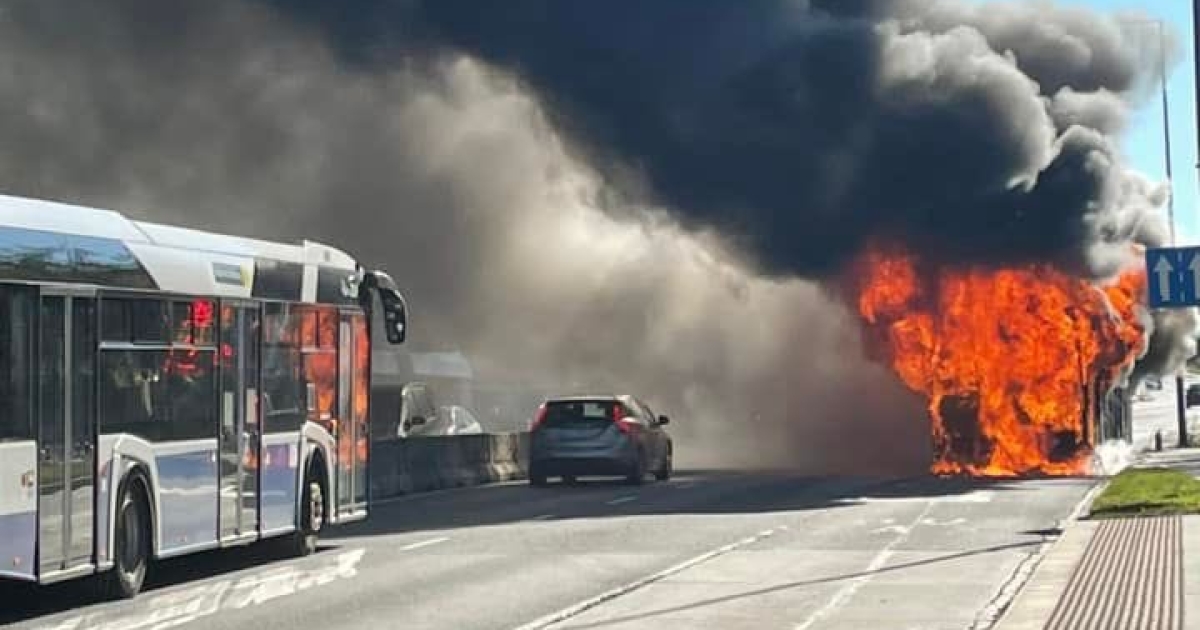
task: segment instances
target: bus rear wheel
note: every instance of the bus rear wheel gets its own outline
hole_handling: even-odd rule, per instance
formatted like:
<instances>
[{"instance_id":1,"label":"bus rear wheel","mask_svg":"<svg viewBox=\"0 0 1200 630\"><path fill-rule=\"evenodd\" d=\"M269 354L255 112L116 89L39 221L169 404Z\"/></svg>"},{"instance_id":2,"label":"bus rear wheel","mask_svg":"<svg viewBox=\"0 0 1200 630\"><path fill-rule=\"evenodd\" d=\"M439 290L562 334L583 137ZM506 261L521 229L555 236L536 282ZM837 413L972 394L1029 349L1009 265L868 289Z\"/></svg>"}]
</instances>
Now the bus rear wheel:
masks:
<instances>
[{"instance_id":1,"label":"bus rear wheel","mask_svg":"<svg viewBox=\"0 0 1200 630\"><path fill-rule=\"evenodd\" d=\"M131 599L141 591L145 580L151 548L150 541L150 520L147 496L143 482L134 476L123 485L118 496L115 523L114 567L98 577L99 593L103 599Z\"/></svg>"}]
</instances>

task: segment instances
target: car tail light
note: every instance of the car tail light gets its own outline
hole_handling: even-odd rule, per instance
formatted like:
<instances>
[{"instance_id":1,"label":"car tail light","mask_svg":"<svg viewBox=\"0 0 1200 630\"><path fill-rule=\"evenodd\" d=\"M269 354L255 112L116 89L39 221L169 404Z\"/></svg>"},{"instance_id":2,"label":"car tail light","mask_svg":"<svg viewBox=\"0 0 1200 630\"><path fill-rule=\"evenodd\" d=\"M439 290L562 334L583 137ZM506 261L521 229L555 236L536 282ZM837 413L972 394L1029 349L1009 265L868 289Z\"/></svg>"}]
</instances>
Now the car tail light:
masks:
<instances>
[{"instance_id":1,"label":"car tail light","mask_svg":"<svg viewBox=\"0 0 1200 630\"><path fill-rule=\"evenodd\" d=\"M629 435L633 433L634 428L632 423L625 422L625 418L631 417L622 403L615 403L613 409L613 421L617 428L624 434Z\"/></svg>"},{"instance_id":2,"label":"car tail light","mask_svg":"<svg viewBox=\"0 0 1200 630\"><path fill-rule=\"evenodd\" d=\"M539 407L531 424L530 432L533 432L537 430L545 419L547 412L547 408L545 404L539 405Z\"/></svg>"}]
</instances>

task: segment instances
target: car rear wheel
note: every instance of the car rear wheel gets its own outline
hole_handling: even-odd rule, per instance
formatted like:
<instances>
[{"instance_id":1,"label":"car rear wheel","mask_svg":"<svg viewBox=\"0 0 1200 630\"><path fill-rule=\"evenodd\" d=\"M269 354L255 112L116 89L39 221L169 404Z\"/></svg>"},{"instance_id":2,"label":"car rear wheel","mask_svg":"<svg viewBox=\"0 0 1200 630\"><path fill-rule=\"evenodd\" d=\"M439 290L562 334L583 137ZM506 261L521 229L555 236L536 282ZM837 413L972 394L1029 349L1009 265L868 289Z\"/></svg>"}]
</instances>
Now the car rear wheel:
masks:
<instances>
[{"instance_id":1,"label":"car rear wheel","mask_svg":"<svg viewBox=\"0 0 1200 630\"><path fill-rule=\"evenodd\" d=\"M641 485L644 481L646 470L646 466L643 458L639 457L633 465L633 469L629 473L626 478L627 483L631 485Z\"/></svg>"},{"instance_id":2,"label":"car rear wheel","mask_svg":"<svg viewBox=\"0 0 1200 630\"><path fill-rule=\"evenodd\" d=\"M665 455L660 469L655 472L655 476L658 481L666 481L670 479L673 471L673 454L671 449L669 449Z\"/></svg>"},{"instance_id":3,"label":"car rear wheel","mask_svg":"<svg viewBox=\"0 0 1200 630\"><path fill-rule=\"evenodd\" d=\"M529 471L529 481L531 486L538 487L543 487L547 485L547 477L540 467L532 464Z\"/></svg>"}]
</instances>

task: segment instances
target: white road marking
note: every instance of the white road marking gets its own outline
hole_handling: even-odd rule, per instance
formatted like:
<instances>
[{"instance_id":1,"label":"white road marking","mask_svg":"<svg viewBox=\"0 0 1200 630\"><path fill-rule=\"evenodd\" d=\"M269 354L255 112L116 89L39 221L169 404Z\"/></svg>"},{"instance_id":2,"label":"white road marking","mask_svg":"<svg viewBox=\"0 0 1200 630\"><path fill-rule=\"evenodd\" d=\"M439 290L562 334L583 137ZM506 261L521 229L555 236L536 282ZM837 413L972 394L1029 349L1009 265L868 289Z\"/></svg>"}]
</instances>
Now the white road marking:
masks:
<instances>
[{"instance_id":1,"label":"white road marking","mask_svg":"<svg viewBox=\"0 0 1200 630\"><path fill-rule=\"evenodd\" d=\"M913 496L909 497L859 497L847 500L848 503L911 503L928 501L932 503L990 503L994 495L993 491L983 490L977 490L965 494L940 497L931 499L924 497Z\"/></svg>"},{"instance_id":2,"label":"white road marking","mask_svg":"<svg viewBox=\"0 0 1200 630\"><path fill-rule=\"evenodd\" d=\"M928 514L938 501L929 499L927 505L916 518L906 526L874 556L861 575L851 580L835 593L831 599L796 626L794 630L807 630L834 613L844 606L865 584L871 580L875 572L883 568L893 555L895 548L902 544L907 539L913 528L917 526Z\"/></svg>"},{"instance_id":3,"label":"white road marking","mask_svg":"<svg viewBox=\"0 0 1200 630\"><path fill-rule=\"evenodd\" d=\"M921 524L933 526L953 526L967 523L967 518L959 517L946 521L941 521L931 518L924 519Z\"/></svg>"},{"instance_id":4,"label":"white road marking","mask_svg":"<svg viewBox=\"0 0 1200 630\"><path fill-rule=\"evenodd\" d=\"M597 596L550 614L517 628L516 630L539 630L574 617L596 606L679 573L720 556L750 545L773 535L781 527L767 530L697 556L659 572L622 586L617 587Z\"/></svg>"},{"instance_id":5,"label":"white road marking","mask_svg":"<svg viewBox=\"0 0 1200 630\"><path fill-rule=\"evenodd\" d=\"M73 630L83 628L91 630L163 630L194 622L224 610L241 609L322 586L338 580L357 576L357 566L365 554L365 549L356 549L317 562L288 567L268 569L236 580L225 580L214 583L147 597L142 607L135 611L103 612L71 618L53 625L43 626L43 630Z\"/></svg>"},{"instance_id":6,"label":"white road marking","mask_svg":"<svg viewBox=\"0 0 1200 630\"><path fill-rule=\"evenodd\" d=\"M440 537L412 543L401 547L400 546L399 551L410 551L446 542L452 539L449 537Z\"/></svg>"},{"instance_id":7,"label":"white road marking","mask_svg":"<svg viewBox=\"0 0 1200 630\"><path fill-rule=\"evenodd\" d=\"M556 515L552 514L544 514L542 515L536 516L529 519L529 520L534 521L544 521L556 518Z\"/></svg>"},{"instance_id":8,"label":"white road marking","mask_svg":"<svg viewBox=\"0 0 1200 630\"><path fill-rule=\"evenodd\" d=\"M637 495L629 495L627 496L619 497L615 499L608 501L607 505L613 506L635 501L639 498Z\"/></svg>"}]
</instances>

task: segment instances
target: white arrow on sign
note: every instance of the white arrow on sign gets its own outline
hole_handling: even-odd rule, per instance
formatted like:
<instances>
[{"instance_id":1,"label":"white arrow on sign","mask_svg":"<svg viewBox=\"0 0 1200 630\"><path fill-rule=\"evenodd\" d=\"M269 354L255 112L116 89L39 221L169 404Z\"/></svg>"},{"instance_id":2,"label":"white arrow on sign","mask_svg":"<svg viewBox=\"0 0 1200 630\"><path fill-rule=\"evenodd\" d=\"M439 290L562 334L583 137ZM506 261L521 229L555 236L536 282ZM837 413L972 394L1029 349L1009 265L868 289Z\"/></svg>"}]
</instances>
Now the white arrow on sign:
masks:
<instances>
[{"instance_id":1,"label":"white arrow on sign","mask_svg":"<svg viewBox=\"0 0 1200 630\"><path fill-rule=\"evenodd\" d=\"M1170 300L1170 276L1174 269L1167 256L1162 255L1154 266L1153 271L1158 277L1158 289L1159 297L1161 302L1166 302ZM1194 257L1192 261L1193 274L1197 273L1196 268L1199 263Z\"/></svg>"}]
</instances>

